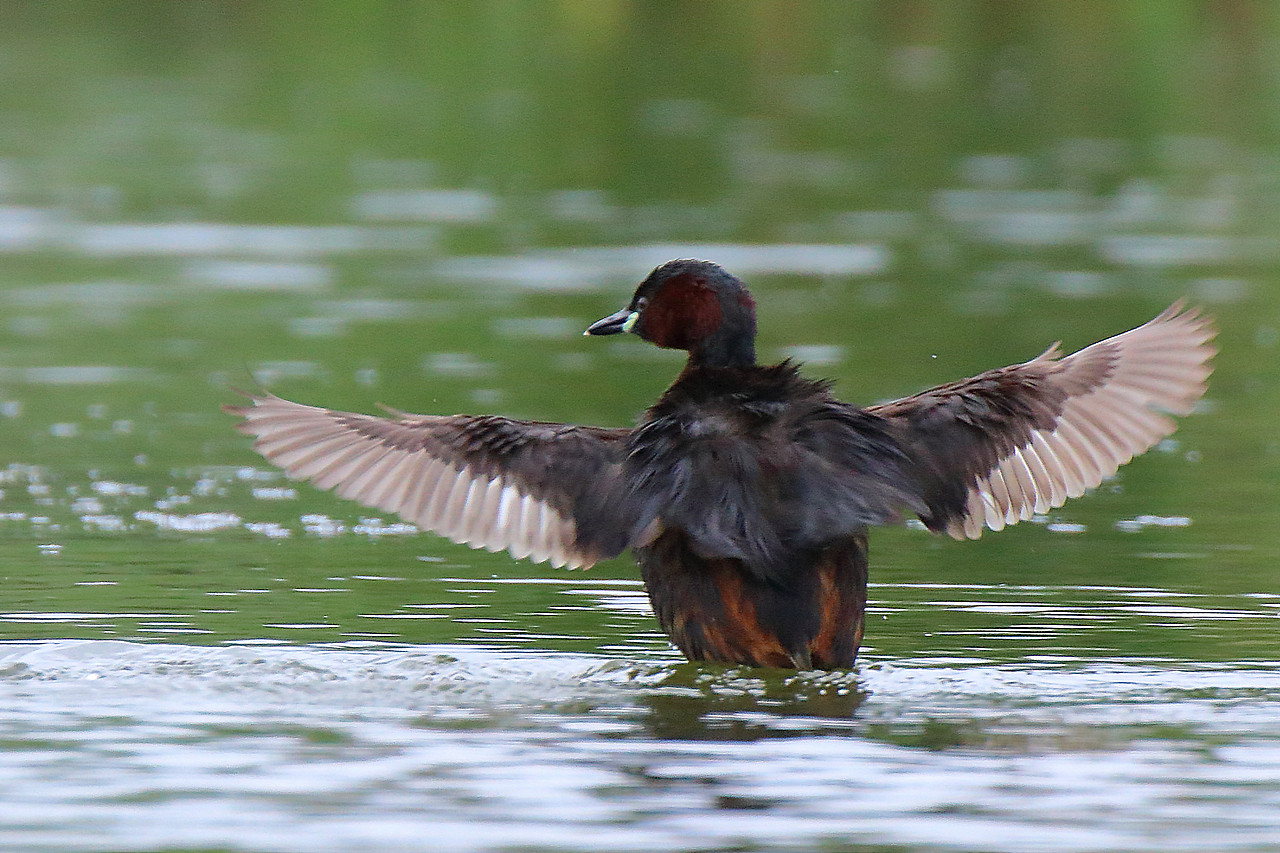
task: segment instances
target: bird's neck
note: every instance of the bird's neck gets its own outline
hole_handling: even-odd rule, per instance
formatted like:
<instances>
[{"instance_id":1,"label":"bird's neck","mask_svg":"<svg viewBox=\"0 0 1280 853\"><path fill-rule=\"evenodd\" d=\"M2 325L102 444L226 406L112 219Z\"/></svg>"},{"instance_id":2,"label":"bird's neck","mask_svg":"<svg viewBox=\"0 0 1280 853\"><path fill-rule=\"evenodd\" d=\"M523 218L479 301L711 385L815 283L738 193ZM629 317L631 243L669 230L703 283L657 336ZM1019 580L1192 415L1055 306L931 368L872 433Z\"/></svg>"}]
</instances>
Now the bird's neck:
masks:
<instances>
[{"instance_id":1,"label":"bird's neck","mask_svg":"<svg viewBox=\"0 0 1280 853\"><path fill-rule=\"evenodd\" d=\"M701 367L721 368L728 367L748 367L756 364L756 356L753 337L739 335L727 336L713 335L703 340L696 348L690 350L686 369Z\"/></svg>"}]
</instances>

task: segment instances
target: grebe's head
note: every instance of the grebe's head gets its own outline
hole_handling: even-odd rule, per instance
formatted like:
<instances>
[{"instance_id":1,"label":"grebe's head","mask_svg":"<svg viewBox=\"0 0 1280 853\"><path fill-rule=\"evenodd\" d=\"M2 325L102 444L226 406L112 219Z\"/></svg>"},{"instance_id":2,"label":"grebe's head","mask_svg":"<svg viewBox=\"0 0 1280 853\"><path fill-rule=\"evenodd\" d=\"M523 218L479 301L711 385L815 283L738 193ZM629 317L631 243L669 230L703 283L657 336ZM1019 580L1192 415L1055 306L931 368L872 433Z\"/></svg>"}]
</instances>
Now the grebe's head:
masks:
<instances>
[{"instance_id":1,"label":"grebe's head","mask_svg":"<svg viewBox=\"0 0 1280 853\"><path fill-rule=\"evenodd\" d=\"M750 365L755 363L754 341L756 332L755 303L744 284L717 264L701 260L682 259L670 261L654 269L639 286L627 307L595 323L586 330L587 335L604 335L631 332L658 346L689 351L690 364L717 367Z\"/></svg>"}]
</instances>

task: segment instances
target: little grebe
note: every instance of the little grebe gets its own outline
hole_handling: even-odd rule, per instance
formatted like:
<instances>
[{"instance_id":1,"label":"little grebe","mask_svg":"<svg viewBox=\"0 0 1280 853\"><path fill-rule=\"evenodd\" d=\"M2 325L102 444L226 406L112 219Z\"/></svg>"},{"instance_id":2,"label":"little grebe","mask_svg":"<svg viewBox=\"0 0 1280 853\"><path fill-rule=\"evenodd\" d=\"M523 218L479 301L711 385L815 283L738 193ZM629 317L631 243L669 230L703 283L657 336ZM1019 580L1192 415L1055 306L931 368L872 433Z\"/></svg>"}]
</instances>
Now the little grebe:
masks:
<instances>
[{"instance_id":1,"label":"little grebe","mask_svg":"<svg viewBox=\"0 0 1280 853\"><path fill-rule=\"evenodd\" d=\"M230 408L260 454L295 478L391 513L458 542L558 566L586 567L632 548L661 627L689 659L806 669L852 666L863 634L867 573L867 528L914 512L929 529L963 540L1027 519L1082 494L1176 429L1168 413L1186 415L1205 391L1215 331L1209 320L1177 303L1146 324L1061 358L1056 345L1032 360L863 409L835 400L827 383L803 379L794 364L756 365L754 301L741 281L710 261L674 260L655 269L637 289L628 307L590 326L589 336L633 332L652 344L689 351L684 372L632 430L465 415L375 417L301 405L267 394L251 396L251 405Z\"/></svg>"}]
</instances>

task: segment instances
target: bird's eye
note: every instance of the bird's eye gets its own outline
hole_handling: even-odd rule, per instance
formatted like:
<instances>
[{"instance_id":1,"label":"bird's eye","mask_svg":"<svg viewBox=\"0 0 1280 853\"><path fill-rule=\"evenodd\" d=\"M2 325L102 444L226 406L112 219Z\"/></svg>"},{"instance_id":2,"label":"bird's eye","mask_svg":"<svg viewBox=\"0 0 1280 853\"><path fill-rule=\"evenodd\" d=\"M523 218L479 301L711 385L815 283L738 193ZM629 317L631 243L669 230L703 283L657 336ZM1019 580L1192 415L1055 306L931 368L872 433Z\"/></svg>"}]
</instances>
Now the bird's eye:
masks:
<instances>
[{"instance_id":1,"label":"bird's eye","mask_svg":"<svg viewBox=\"0 0 1280 853\"><path fill-rule=\"evenodd\" d=\"M646 297L640 297L635 303L632 310L639 311L643 311L649 303L649 299Z\"/></svg>"}]
</instances>

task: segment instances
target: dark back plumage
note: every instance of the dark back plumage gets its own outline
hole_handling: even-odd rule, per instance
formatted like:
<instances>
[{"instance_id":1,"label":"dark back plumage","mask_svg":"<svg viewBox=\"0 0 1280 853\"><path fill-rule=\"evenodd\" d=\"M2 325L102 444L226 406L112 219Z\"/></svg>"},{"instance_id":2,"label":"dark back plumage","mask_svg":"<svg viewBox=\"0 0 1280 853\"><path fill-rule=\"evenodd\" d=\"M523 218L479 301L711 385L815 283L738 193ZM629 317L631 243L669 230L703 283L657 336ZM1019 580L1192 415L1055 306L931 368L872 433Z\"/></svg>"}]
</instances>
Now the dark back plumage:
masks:
<instances>
[{"instance_id":1,"label":"dark back plumage","mask_svg":"<svg viewBox=\"0 0 1280 853\"><path fill-rule=\"evenodd\" d=\"M702 368L687 371L646 414L627 440L628 454L622 472L641 527L659 519L663 526L683 529L697 552L740 560L747 572L786 585L804 560L830 542L898 517L903 506L917 506L908 460L883 420L832 398L826 384L803 379L792 363L768 367Z\"/></svg>"}]
</instances>

